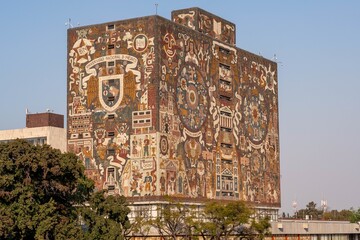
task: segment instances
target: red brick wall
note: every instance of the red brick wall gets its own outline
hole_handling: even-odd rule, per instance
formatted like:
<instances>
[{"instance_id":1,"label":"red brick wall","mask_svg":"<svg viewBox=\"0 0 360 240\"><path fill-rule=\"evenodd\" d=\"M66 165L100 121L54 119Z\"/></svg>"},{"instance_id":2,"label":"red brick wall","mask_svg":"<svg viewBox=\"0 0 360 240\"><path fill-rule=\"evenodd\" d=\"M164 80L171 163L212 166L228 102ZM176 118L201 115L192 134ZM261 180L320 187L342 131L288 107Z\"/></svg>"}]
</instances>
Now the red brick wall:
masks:
<instances>
[{"instance_id":1,"label":"red brick wall","mask_svg":"<svg viewBox=\"0 0 360 240\"><path fill-rule=\"evenodd\" d=\"M64 128L64 116L59 114L49 113L38 113L34 114L27 114L26 117L26 127L29 128L39 127L50 126L62 128Z\"/></svg>"}]
</instances>

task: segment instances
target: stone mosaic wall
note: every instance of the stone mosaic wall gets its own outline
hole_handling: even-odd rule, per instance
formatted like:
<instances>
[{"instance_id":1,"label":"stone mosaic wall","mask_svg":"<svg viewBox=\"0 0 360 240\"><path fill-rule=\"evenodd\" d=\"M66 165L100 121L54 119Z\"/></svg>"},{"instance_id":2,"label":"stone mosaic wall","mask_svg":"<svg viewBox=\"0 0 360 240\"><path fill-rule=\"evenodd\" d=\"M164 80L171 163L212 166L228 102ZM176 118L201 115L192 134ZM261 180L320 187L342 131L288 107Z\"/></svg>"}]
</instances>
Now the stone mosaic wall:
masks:
<instances>
[{"instance_id":1,"label":"stone mosaic wall","mask_svg":"<svg viewBox=\"0 0 360 240\"><path fill-rule=\"evenodd\" d=\"M106 188L111 193L118 193L130 197L141 197L145 199L166 195L193 200L209 199L244 200L267 205L280 206L280 196L277 85L276 64L272 62L200 33L191 28L176 24L157 16L71 29L68 33L68 149L76 153L84 163L87 172L99 189Z\"/></svg>"}]
</instances>

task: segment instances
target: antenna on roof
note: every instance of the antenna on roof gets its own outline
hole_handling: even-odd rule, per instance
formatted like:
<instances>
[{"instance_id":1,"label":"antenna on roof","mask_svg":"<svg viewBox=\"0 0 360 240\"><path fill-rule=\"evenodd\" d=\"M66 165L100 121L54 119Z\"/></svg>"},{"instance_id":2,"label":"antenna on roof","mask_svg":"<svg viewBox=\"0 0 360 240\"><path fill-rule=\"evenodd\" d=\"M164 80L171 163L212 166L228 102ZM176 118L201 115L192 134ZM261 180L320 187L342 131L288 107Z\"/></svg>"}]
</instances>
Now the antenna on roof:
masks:
<instances>
[{"instance_id":1,"label":"antenna on roof","mask_svg":"<svg viewBox=\"0 0 360 240\"><path fill-rule=\"evenodd\" d=\"M281 65L279 66L283 66L283 64L280 60L279 62L278 59L276 55L275 53L272 59L272 61L276 62L276 63Z\"/></svg>"},{"instance_id":2,"label":"antenna on roof","mask_svg":"<svg viewBox=\"0 0 360 240\"><path fill-rule=\"evenodd\" d=\"M67 28L69 29L73 27L73 25L71 23L71 18L68 18L68 20L65 24L65 26L69 27Z\"/></svg>"},{"instance_id":3,"label":"antenna on roof","mask_svg":"<svg viewBox=\"0 0 360 240\"><path fill-rule=\"evenodd\" d=\"M31 113L30 112L28 109L28 108L26 108L26 115Z\"/></svg>"},{"instance_id":4,"label":"antenna on roof","mask_svg":"<svg viewBox=\"0 0 360 240\"><path fill-rule=\"evenodd\" d=\"M155 3L156 13L157 16L158 3Z\"/></svg>"}]
</instances>

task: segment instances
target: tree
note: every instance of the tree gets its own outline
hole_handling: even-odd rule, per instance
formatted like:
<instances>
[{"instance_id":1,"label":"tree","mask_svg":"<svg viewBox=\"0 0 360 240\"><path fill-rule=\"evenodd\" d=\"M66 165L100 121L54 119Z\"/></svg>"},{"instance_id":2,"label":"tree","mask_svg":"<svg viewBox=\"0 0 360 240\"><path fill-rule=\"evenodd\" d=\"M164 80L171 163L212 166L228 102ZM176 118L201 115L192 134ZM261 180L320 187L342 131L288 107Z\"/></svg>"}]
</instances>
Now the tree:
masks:
<instances>
[{"instance_id":1,"label":"tree","mask_svg":"<svg viewBox=\"0 0 360 240\"><path fill-rule=\"evenodd\" d=\"M309 216L311 218L309 219L318 220L322 218L323 211L319 209L316 208L316 203L312 201L307 204L305 209L302 209L297 212L297 216L305 218L305 216Z\"/></svg>"},{"instance_id":2,"label":"tree","mask_svg":"<svg viewBox=\"0 0 360 240\"><path fill-rule=\"evenodd\" d=\"M83 236L80 227L76 224L77 218L77 209L73 206L83 203L88 199L93 188L93 183L86 178L82 164L75 155L67 153L63 154L58 150L52 149L49 145L39 146L34 146L23 140L18 140L7 143L0 143L0 150L0 238L13 239L52 239L56 236L60 239L75 239ZM65 231L68 235L64 235Z\"/></svg>"},{"instance_id":3,"label":"tree","mask_svg":"<svg viewBox=\"0 0 360 240\"><path fill-rule=\"evenodd\" d=\"M356 223L360 222L360 208L356 209L358 210L351 209L351 212L350 219L349 219L351 223Z\"/></svg>"},{"instance_id":4,"label":"tree","mask_svg":"<svg viewBox=\"0 0 360 240\"><path fill-rule=\"evenodd\" d=\"M250 218L253 212L244 202L237 201L235 202L230 202L226 204L215 202L210 202L206 204L201 218L196 226L198 232L205 240L207 236L211 239L215 239L217 240L223 237L227 238L227 237L235 235L248 235L250 232L247 226L249 224Z\"/></svg>"},{"instance_id":5,"label":"tree","mask_svg":"<svg viewBox=\"0 0 360 240\"><path fill-rule=\"evenodd\" d=\"M157 216L150 220L148 224L154 227L158 231L160 235L164 238L168 236L172 239L187 238L192 240L193 230L193 223L194 219L192 214L193 212L191 207L181 203L175 203L175 201L169 198L169 203L159 206Z\"/></svg>"},{"instance_id":6,"label":"tree","mask_svg":"<svg viewBox=\"0 0 360 240\"><path fill-rule=\"evenodd\" d=\"M82 218L85 224L84 225L86 230L85 233L85 239L107 239L121 240L126 238L124 237L128 234L127 230L131 227L128 217L130 210L127 206L126 200L124 196L112 195L106 197L103 191L97 192L91 197L90 202L90 207L86 207L82 208L81 213Z\"/></svg>"},{"instance_id":7,"label":"tree","mask_svg":"<svg viewBox=\"0 0 360 240\"><path fill-rule=\"evenodd\" d=\"M263 240L263 239L271 234L270 228L271 228L270 218L267 216L265 217L259 217L261 218L252 219L251 225L250 228L250 236L253 236L253 238L261 240Z\"/></svg>"},{"instance_id":8,"label":"tree","mask_svg":"<svg viewBox=\"0 0 360 240\"><path fill-rule=\"evenodd\" d=\"M349 221L352 214L352 211L350 210L346 210L344 209L340 211L336 210L334 210L328 211L323 213L323 220L328 220L345 221Z\"/></svg>"}]
</instances>

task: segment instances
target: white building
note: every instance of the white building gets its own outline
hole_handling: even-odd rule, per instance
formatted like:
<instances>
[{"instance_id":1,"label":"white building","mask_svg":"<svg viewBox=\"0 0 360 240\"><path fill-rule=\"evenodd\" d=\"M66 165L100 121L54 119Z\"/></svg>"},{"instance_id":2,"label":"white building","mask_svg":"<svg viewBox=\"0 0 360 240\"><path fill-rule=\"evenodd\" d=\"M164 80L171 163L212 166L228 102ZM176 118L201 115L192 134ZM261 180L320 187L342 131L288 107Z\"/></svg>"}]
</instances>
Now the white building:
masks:
<instances>
[{"instance_id":1,"label":"white building","mask_svg":"<svg viewBox=\"0 0 360 240\"><path fill-rule=\"evenodd\" d=\"M47 113L26 114L26 128L5 130L0 130L0 142L4 142L17 139L22 139L26 140L35 145L47 144L63 152L67 151L66 138L66 130L64 127L64 116L62 115L46 112Z\"/></svg>"}]
</instances>

